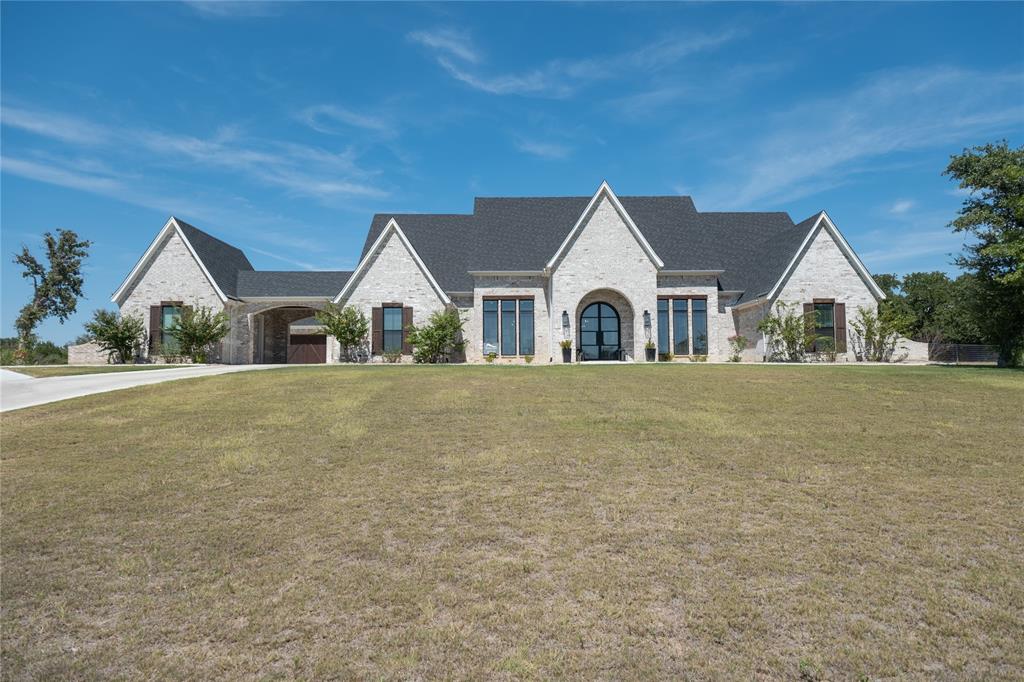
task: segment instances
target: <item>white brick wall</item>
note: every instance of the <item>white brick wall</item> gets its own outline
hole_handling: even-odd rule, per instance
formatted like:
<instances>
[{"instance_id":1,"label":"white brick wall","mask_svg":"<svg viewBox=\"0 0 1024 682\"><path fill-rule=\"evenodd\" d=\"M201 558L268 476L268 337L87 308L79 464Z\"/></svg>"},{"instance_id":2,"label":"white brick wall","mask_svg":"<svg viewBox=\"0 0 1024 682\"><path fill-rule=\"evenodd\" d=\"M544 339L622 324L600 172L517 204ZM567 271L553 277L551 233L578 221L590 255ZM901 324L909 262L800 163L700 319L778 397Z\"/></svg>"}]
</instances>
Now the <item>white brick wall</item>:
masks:
<instances>
[{"instance_id":1,"label":"white brick wall","mask_svg":"<svg viewBox=\"0 0 1024 682\"><path fill-rule=\"evenodd\" d=\"M122 315L136 315L142 317L149 335L149 307L165 301L180 301L194 307L209 307L216 311L224 310L224 306L193 256L176 232L171 231L158 248L155 256L136 278L127 291L120 309Z\"/></svg>"},{"instance_id":2,"label":"white brick wall","mask_svg":"<svg viewBox=\"0 0 1024 682\"><path fill-rule=\"evenodd\" d=\"M598 289L612 290L624 297L630 303L631 311L619 310L620 318L632 317L632 347L624 348L631 359L644 361L644 348L643 311L648 309L655 318L657 280L656 267L607 197L602 197L551 275L551 297L549 335L552 356L560 358L561 351L557 344L562 339L561 316L563 310L568 311L571 321L571 334L574 350L578 341L578 322L581 311L580 304L584 296Z\"/></svg>"},{"instance_id":3,"label":"white brick wall","mask_svg":"<svg viewBox=\"0 0 1024 682\"><path fill-rule=\"evenodd\" d=\"M505 297L512 298L532 296L534 300L534 354L536 363L545 363L551 360L549 332L550 328L547 295L546 278L539 276L528 277L520 276L477 276L474 280L474 292L471 309L465 311L464 337L467 342L466 353L468 362L483 362L483 298L488 297ZM522 361L520 359L502 361Z\"/></svg>"},{"instance_id":4,"label":"white brick wall","mask_svg":"<svg viewBox=\"0 0 1024 682\"><path fill-rule=\"evenodd\" d=\"M878 302L865 282L860 276L852 262L848 260L828 230L822 227L815 236L792 274L784 284L777 301L800 305L816 298L834 298L836 302L845 303L847 320L847 338L852 328L850 324L856 315L859 306L875 310ZM845 359L853 361L853 353L848 350Z\"/></svg>"},{"instance_id":5,"label":"white brick wall","mask_svg":"<svg viewBox=\"0 0 1024 682\"><path fill-rule=\"evenodd\" d=\"M340 304L357 306L369 319L372 314L372 308L384 302L401 302L404 306L413 308L413 323L417 325L425 324L433 312L444 310L444 303L397 234L393 233L370 256L370 261L346 299ZM333 338L328 340L328 358L332 363L339 355L337 345Z\"/></svg>"}]
</instances>

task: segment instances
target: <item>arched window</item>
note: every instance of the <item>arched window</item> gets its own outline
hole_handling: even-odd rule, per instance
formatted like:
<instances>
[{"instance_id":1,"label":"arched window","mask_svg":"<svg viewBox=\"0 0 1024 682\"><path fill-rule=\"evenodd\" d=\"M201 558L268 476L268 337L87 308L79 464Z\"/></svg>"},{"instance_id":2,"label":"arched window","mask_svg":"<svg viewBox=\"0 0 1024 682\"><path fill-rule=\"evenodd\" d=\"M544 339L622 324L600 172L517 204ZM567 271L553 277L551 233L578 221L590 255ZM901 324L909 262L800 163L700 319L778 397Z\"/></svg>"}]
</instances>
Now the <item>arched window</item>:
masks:
<instances>
[{"instance_id":1,"label":"arched window","mask_svg":"<svg viewBox=\"0 0 1024 682\"><path fill-rule=\"evenodd\" d=\"M579 327L580 331L579 348L583 360L620 360L620 321L618 313L612 305L602 302L597 302L587 306L582 312Z\"/></svg>"}]
</instances>

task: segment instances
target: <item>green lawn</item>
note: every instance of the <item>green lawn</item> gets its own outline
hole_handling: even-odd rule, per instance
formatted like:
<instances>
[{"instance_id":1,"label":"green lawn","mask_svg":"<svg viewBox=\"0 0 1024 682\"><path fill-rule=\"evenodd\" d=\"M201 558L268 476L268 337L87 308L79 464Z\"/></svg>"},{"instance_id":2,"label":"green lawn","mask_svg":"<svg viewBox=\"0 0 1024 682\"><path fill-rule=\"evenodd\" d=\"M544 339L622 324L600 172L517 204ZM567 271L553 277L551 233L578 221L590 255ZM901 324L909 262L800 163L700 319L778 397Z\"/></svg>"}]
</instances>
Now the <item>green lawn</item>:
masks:
<instances>
[{"instance_id":1,"label":"green lawn","mask_svg":"<svg viewBox=\"0 0 1024 682\"><path fill-rule=\"evenodd\" d=\"M93 366L79 365L57 366L4 366L5 369L38 378L117 372L154 370L165 369L172 369L191 366L192 365L160 364L150 365L99 365Z\"/></svg>"},{"instance_id":2,"label":"green lawn","mask_svg":"<svg viewBox=\"0 0 1024 682\"><path fill-rule=\"evenodd\" d=\"M1024 677L1024 373L976 368L685 366L292 368L171 382L7 413L2 416L2 668L4 678L600 678L1011 679Z\"/></svg>"}]
</instances>

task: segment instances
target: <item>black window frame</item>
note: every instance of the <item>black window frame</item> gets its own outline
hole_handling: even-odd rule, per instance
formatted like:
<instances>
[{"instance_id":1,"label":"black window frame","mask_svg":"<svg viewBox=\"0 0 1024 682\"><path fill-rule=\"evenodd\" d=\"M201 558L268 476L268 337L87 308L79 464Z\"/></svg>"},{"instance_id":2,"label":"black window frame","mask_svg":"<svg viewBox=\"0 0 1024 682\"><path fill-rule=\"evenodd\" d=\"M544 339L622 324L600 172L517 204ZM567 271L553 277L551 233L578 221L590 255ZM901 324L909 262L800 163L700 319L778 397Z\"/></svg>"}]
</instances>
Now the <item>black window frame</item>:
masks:
<instances>
[{"instance_id":1,"label":"black window frame","mask_svg":"<svg viewBox=\"0 0 1024 682\"><path fill-rule=\"evenodd\" d=\"M812 307L814 314L814 336L812 346L814 352L831 351L835 350L836 346L836 327L835 304L835 300L825 300L817 299L812 301ZM825 308L830 309L831 315L831 326L828 327L821 325L821 316L819 313L819 308ZM827 348L819 344L819 341L824 338L831 339L832 348Z\"/></svg>"},{"instance_id":2,"label":"black window frame","mask_svg":"<svg viewBox=\"0 0 1024 682\"><path fill-rule=\"evenodd\" d=\"M381 306L382 308L382 335L381 348L383 353L403 352L405 337L406 332L403 321L404 317L404 306L399 304L385 304ZM398 325L398 329L389 329L388 323L389 317L394 317L393 314L389 316L388 311L397 311ZM393 344L396 332L398 340L397 347L389 347L389 338Z\"/></svg>"},{"instance_id":3,"label":"black window frame","mask_svg":"<svg viewBox=\"0 0 1024 682\"><path fill-rule=\"evenodd\" d=\"M670 300L662 298L657 300L658 306L657 310L658 316L658 353L662 355L666 355L671 352L671 331L669 319L670 311Z\"/></svg>"},{"instance_id":4,"label":"black window frame","mask_svg":"<svg viewBox=\"0 0 1024 682\"><path fill-rule=\"evenodd\" d=\"M167 314L165 311L170 308L176 311L173 315L175 322L180 319L184 309L184 305L178 302L172 303L162 303L160 307L160 348L162 354L172 355L176 355L180 350L177 339L171 334L170 330L174 325L166 325Z\"/></svg>"},{"instance_id":5,"label":"black window frame","mask_svg":"<svg viewBox=\"0 0 1024 682\"><path fill-rule=\"evenodd\" d=\"M482 300L482 355L487 356L493 354L503 357L519 357L535 354L535 296L485 296ZM530 319L530 343L528 349L524 349L523 319ZM511 335L509 339L513 352L507 352L506 335L511 326ZM523 311L523 302L529 302L529 310ZM488 343L494 343L494 350L487 350ZM506 314L511 317L511 325L507 324ZM489 332L493 332L493 341L488 340ZM508 304L512 304L512 310L507 309Z\"/></svg>"}]
</instances>

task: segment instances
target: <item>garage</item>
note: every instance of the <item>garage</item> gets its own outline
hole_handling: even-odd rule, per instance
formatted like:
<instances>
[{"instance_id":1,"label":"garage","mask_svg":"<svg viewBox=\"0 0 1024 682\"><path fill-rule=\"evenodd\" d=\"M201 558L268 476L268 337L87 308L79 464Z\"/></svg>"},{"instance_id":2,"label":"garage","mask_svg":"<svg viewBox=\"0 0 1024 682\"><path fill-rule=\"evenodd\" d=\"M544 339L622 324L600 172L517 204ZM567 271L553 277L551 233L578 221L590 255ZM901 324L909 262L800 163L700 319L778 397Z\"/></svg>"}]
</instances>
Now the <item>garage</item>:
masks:
<instances>
[{"instance_id":1,"label":"garage","mask_svg":"<svg viewBox=\"0 0 1024 682\"><path fill-rule=\"evenodd\" d=\"M287 364L314 364L326 362L326 334L290 334L288 346L287 359Z\"/></svg>"}]
</instances>

